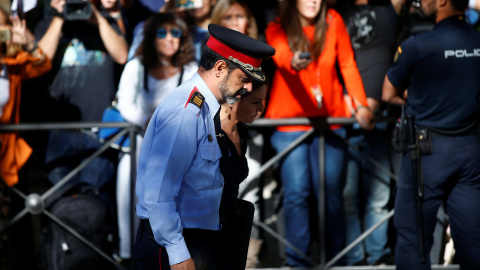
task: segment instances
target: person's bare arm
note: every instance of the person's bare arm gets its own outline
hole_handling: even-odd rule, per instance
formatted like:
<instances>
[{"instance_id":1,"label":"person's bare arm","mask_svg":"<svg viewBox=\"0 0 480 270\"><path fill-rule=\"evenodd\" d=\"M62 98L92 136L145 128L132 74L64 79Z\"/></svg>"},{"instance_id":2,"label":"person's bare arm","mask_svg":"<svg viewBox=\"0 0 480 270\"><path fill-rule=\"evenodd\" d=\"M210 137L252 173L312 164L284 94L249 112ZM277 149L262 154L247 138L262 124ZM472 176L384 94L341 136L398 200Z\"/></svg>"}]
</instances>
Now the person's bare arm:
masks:
<instances>
[{"instance_id":1,"label":"person's bare arm","mask_svg":"<svg viewBox=\"0 0 480 270\"><path fill-rule=\"evenodd\" d=\"M103 43L108 53L116 63L120 64L124 64L127 62L128 54L128 46L126 41L124 37L116 32L111 26L107 20L107 19L103 17L94 5L92 5L92 10L98 24L100 35Z\"/></svg>"},{"instance_id":2,"label":"person's bare arm","mask_svg":"<svg viewBox=\"0 0 480 270\"><path fill-rule=\"evenodd\" d=\"M406 96L406 91L394 86L389 79L387 75L386 74L385 78L382 91L382 100L389 103L396 104L405 104L406 102L405 98Z\"/></svg>"},{"instance_id":3,"label":"person's bare arm","mask_svg":"<svg viewBox=\"0 0 480 270\"><path fill-rule=\"evenodd\" d=\"M194 262L192 258L190 258L180 263L172 265L170 265L171 270L193 270L197 269L195 267Z\"/></svg>"},{"instance_id":4,"label":"person's bare arm","mask_svg":"<svg viewBox=\"0 0 480 270\"><path fill-rule=\"evenodd\" d=\"M43 36L38 42L38 45L47 56L52 60L54 56L58 47L59 42L61 37L64 20L62 17L54 16L47 30ZM55 9L59 14L63 13L63 9L65 4L65 0L50 0L50 6Z\"/></svg>"}]
</instances>

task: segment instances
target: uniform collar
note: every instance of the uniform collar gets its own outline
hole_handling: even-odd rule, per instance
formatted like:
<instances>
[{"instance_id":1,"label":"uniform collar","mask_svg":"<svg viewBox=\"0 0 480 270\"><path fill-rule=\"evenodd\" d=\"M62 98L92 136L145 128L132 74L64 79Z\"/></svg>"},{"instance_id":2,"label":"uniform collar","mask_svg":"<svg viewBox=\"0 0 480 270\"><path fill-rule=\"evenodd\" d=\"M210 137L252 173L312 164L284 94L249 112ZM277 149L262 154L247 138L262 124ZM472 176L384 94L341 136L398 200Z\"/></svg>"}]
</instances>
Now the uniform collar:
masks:
<instances>
[{"instance_id":1,"label":"uniform collar","mask_svg":"<svg viewBox=\"0 0 480 270\"><path fill-rule=\"evenodd\" d=\"M212 120L213 119L215 115L220 108L220 105L218 101L212 92L208 87L201 77L197 71L192 77L192 81L193 79L196 83L197 81L196 86L198 90L205 98L206 103L208 104L210 116Z\"/></svg>"},{"instance_id":2,"label":"uniform collar","mask_svg":"<svg viewBox=\"0 0 480 270\"><path fill-rule=\"evenodd\" d=\"M436 24L436 26L441 25L448 23L459 22L465 22L465 16L463 15L454 15L449 17L448 17L440 21Z\"/></svg>"}]
</instances>

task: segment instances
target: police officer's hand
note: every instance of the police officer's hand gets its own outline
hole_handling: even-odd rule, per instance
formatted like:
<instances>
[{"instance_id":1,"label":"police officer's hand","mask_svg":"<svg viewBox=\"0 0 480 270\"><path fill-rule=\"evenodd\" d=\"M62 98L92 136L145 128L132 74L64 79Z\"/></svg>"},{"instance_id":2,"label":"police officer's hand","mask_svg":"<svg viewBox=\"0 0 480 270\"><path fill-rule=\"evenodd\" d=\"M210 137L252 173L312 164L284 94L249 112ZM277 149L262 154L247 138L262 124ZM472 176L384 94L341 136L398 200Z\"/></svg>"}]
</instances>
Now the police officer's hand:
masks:
<instances>
[{"instance_id":1,"label":"police officer's hand","mask_svg":"<svg viewBox=\"0 0 480 270\"><path fill-rule=\"evenodd\" d=\"M374 128L375 125L374 120L374 116L372 112L369 108L364 106L359 106L361 107L358 107L355 113L355 117L362 129L370 130Z\"/></svg>"},{"instance_id":2,"label":"police officer's hand","mask_svg":"<svg viewBox=\"0 0 480 270\"><path fill-rule=\"evenodd\" d=\"M298 71L305 68L306 67L312 62L312 59L301 59L300 56L301 52L297 51L298 52L295 52L293 57L291 61L291 65L294 70Z\"/></svg>"},{"instance_id":3,"label":"police officer's hand","mask_svg":"<svg viewBox=\"0 0 480 270\"><path fill-rule=\"evenodd\" d=\"M180 263L176 264L170 266L171 270L196 270L194 262L192 258L189 258L189 259Z\"/></svg>"}]
</instances>

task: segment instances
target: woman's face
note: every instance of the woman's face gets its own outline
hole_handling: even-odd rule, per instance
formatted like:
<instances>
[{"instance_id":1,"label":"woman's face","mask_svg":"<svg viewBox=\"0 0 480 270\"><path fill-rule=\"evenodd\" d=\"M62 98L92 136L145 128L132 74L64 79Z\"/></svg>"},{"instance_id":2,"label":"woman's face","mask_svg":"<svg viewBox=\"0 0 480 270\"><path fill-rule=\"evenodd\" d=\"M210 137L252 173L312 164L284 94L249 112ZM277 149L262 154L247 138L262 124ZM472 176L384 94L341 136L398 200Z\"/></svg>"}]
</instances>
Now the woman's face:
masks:
<instances>
[{"instance_id":1,"label":"woman's face","mask_svg":"<svg viewBox=\"0 0 480 270\"><path fill-rule=\"evenodd\" d=\"M323 0L297 0L296 2L296 6L298 11L303 18L311 24L313 24L315 18L319 13L322 1Z\"/></svg>"},{"instance_id":2,"label":"woman's face","mask_svg":"<svg viewBox=\"0 0 480 270\"><path fill-rule=\"evenodd\" d=\"M108 10L113 8L114 6L115 8L115 5L117 1L118 0L101 0L101 4L102 4L104 8Z\"/></svg>"},{"instance_id":3,"label":"woman's face","mask_svg":"<svg viewBox=\"0 0 480 270\"><path fill-rule=\"evenodd\" d=\"M155 47L158 54L167 58L172 57L176 54L180 46L181 32L180 27L168 24L162 26L157 29L157 34L155 40Z\"/></svg>"},{"instance_id":4,"label":"woman's face","mask_svg":"<svg viewBox=\"0 0 480 270\"><path fill-rule=\"evenodd\" d=\"M267 86L268 85L264 84L258 88L254 90L249 94L241 98L238 102L234 104L232 109L237 116L237 120L244 123L252 123L256 119L260 117L263 112L265 108L265 101L267 94Z\"/></svg>"},{"instance_id":5,"label":"woman's face","mask_svg":"<svg viewBox=\"0 0 480 270\"><path fill-rule=\"evenodd\" d=\"M240 4L236 3L231 6L230 7L225 14L221 22L222 26L231 29L238 31L244 34L247 34L248 22L248 20L247 15L245 10Z\"/></svg>"}]
</instances>

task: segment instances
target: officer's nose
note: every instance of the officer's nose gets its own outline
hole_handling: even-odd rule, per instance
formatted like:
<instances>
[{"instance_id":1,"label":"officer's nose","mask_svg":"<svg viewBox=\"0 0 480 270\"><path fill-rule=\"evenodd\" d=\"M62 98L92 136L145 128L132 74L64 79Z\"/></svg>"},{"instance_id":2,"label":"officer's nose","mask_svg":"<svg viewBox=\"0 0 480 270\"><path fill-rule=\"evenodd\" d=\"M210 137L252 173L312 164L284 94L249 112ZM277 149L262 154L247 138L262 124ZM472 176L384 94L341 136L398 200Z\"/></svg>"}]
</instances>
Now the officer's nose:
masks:
<instances>
[{"instance_id":1,"label":"officer's nose","mask_svg":"<svg viewBox=\"0 0 480 270\"><path fill-rule=\"evenodd\" d=\"M253 86L252 82L247 82L249 83L245 83L243 86L243 88L247 90L247 92L251 92L253 88Z\"/></svg>"}]
</instances>

